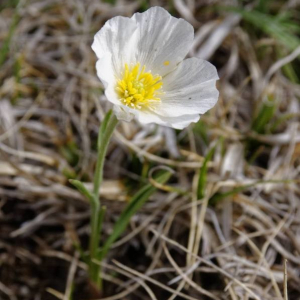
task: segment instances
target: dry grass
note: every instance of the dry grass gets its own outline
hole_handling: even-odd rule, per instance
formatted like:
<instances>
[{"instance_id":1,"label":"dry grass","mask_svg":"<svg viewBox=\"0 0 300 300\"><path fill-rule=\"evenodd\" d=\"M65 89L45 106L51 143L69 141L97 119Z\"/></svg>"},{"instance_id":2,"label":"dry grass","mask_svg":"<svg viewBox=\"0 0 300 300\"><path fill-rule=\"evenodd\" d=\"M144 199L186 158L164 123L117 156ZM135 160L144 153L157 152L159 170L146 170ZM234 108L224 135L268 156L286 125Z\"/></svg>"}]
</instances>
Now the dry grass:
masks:
<instances>
[{"instance_id":1,"label":"dry grass","mask_svg":"<svg viewBox=\"0 0 300 300\"><path fill-rule=\"evenodd\" d=\"M105 180L101 196L107 208L103 237L108 235L115 220L130 197L147 179L149 171L154 166L170 166L175 172L168 189L157 193L132 220L127 232L114 246L104 265L104 292L101 299L192 299L295 300L300 299L300 175L300 111L299 58L299 48L286 44L270 32L257 28L242 20L241 14L216 9L221 5L234 5L234 1L209 0L189 1L117 1L113 4L92 0L30 0L21 2L14 8L14 1L1 2L0 21L0 255L0 300L92 299L93 295L88 286L85 265L72 245L79 240L86 248L88 233L89 206L87 202L68 182L69 177L91 182L96 153L95 148L98 128L104 113L108 108L101 84L95 74L95 57L90 47L94 34L108 18L118 15L130 16L136 11L155 5L165 6L172 14L186 19L195 26L196 40L190 55L206 58L217 66L221 79L218 84L220 95L218 105L197 124L181 132L154 126L143 127L134 122L121 124L111 143L105 169ZM216 146L214 155L208 165L207 180L204 199L198 200L196 194L199 172L205 156L212 146ZM271 1L270 14L293 12L292 20L299 25L299 4L295 1ZM257 3L253 2L240 6L250 11Z\"/></svg>"}]
</instances>

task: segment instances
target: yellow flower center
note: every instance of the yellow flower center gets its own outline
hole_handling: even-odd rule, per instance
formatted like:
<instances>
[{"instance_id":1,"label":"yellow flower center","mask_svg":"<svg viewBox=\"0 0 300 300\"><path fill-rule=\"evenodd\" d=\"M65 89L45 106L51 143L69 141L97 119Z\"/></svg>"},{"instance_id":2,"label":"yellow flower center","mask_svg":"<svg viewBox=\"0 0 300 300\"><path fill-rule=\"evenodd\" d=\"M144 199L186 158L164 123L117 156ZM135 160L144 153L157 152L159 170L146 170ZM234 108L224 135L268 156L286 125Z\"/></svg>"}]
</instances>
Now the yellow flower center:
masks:
<instances>
[{"instance_id":1,"label":"yellow flower center","mask_svg":"<svg viewBox=\"0 0 300 300\"><path fill-rule=\"evenodd\" d=\"M125 70L122 79L118 80L117 83L116 90L123 104L132 108L137 109L150 108L154 109L155 104L159 103L160 101L159 95L163 93L160 90L162 86L162 77L157 75L153 76L151 72L145 72L145 65L140 71L140 65L138 62L134 67L130 67L125 63Z\"/></svg>"}]
</instances>

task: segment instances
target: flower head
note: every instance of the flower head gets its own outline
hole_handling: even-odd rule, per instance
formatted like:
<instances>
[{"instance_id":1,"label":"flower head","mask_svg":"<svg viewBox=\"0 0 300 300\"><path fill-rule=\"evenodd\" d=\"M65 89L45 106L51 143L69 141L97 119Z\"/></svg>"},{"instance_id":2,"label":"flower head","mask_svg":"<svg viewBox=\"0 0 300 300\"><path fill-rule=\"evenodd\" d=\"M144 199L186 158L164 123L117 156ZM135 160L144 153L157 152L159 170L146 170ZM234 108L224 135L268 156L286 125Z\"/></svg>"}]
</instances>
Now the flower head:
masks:
<instances>
[{"instance_id":1,"label":"flower head","mask_svg":"<svg viewBox=\"0 0 300 300\"><path fill-rule=\"evenodd\" d=\"M96 35L92 47L98 58L96 66L98 76L104 85L107 99L114 104L114 108L117 118L128 121L135 117L142 123L155 123L179 129L186 127L192 122L197 122L202 114L214 106L218 99L218 91L215 86L218 75L215 67L208 62L198 58L192 58L184 59L192 45L194 37L194 31L192 26L184 20L173 17L164 9L160 7L153 7L143 13L136 13L131 18L121 17L116 17L109 20Z\"/></svg>"}]
</instances>

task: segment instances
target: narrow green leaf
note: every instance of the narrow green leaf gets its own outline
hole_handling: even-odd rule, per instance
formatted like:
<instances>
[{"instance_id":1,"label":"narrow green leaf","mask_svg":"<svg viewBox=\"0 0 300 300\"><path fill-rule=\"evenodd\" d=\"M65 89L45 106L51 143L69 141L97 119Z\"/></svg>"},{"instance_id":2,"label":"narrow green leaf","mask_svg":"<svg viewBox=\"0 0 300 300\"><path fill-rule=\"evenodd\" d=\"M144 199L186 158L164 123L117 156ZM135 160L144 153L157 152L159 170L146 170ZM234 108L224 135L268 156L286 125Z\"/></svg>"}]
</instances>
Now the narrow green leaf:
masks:
<instances>
[{"instance_id":1,"label":"narrow green leaf","mask_svg":"<svg viewBox=\"0 0 300 300\"><path fill-rule=\"evenodd\" d=\"M239 193L245 190L250 187L255 186L257 183L253 184L237 187L227 192L222 193L220 192L214 194L209 200L209 204L214 205L218 202L228 197Z\"/></svg>"},{"instance_id":2,"label":"narrow green leaf","mask_svg":"<svg viewBox=\"0 0 300 300\"><path fill-rule=\"evenodd\" d=\"M266 13L268 10L268 4L269 0L259 0L257 7L257 11L258 10L261 12Z\"/></svg>"},{"instance_id":3,"label":"narrow green leaf","mask_svg":"<svg viewBox=\"0 0 300 300\"><path fill-rule=\"evenodd\" d=\"M118 123L118 120L111 110L106 114L106 115L100 127L99 132L97 144L97 157L98 155L97 160L96 168L94 174L94 182L93 193L96 199L100 198L99 197L99 191L103 178L103 170L104 162L108 146L109 143L114 130Z\"/></svg>"},{"instance_id":4,"label":"narrow green leaf","mask_svg":"<svg viewBox=\"0 0 300 300\"><path fill-rule=\"evenodd\" d=\"M119 237L125 230L131 218L143 205L156 190L156 188L152 184L148 184L140 190L132 199L120 216L115 225L112 233L106 241L103 247L99 253L99 260L101 260L105 257L111 246ZM171 177L171 173L166 171L162 171L155 179L158 183L163 184Z\"/></svg>"},{"instance_id":5,"label":"narrow green leaf","mask_svg":"<svg viewBox=\"0 0 300 300\"><path fill-rule=\"evenodd\" d=\"M7 8L16 8L19 2L19 0L12 0L8 1L5 2L5 0L3 4L3 2L0 2L0 11Z\"/></svg>"},{"instance_id":6,"label":"narrow green leaf","mask_svg":"<svg viewBox=\"0 0 300 300\"><path fill-rule=\"evenodd\" d=\"M17 25L19 21L19 15L17 9L13 16L11 26L10 26L8 34L4 41L0 50L0 66L2 66L3 65L10 50L10 44L14 33L16 29ZM17 5L19 1L17 1L16 5L17 7Z\"/></svg>"},{"instance_id":7,"label":"narrow green leaf","mask_svg":"<svg viewBox=\"0 0 300 300\"><path fill-rule=\"evenodd\" d=\"M291 119L295 118L300 114L292 113L287 113L283 115L277 119L276 120L272 125L270 128L270 132L274 132L281 124Z\"/></svg>"},{"instance_id":8,"label":"narrow green leaf","mask_svg":"<svg viewBox=\"0 0 300 300\"><path fill-rule=\"evenodd\" d=\"M82 259L88 266L89 262L90 264L88 254L85 253L82 248L80 244L79 244L75 241L73 241L73 245L78 252L79 252L81 260Z\"/></svg>"},{"instance_id":9,"label":"narrow green leaf","mask_svg":"<svg viewBox=\"0 0 300 300\"><path fill-rule=\"evenodd\" d=\"M211 159L213 155L215 150L215 145L214 147L210 149L204 160L202 167L201 167L198 181L197 192L197 199L201 199L204 198L205 194L205 190L207 178L208 163Z\"/></svg>"},{"instance_id":10,"label":"narrow green leaf","mask_svg":"<svg viewBox=\"0 0 300 300\"><path fill-rule=\"evenodd\" d=\"M94 198L91 192L87 190L83 183L81 181L72 179L69 179L69 181L72 185L76 187L79 192L86 197L89 201L93 203L94 202Z\"/></svg>"},{"instance_id":11,"label":"narrow green leaf","mask_svg":"<svg viewBox=\"0 0 300 300\"><path fill-rule=\"evenodd\" d=\"M112 111L111 109L105 116L101 124L98 135L97 146L97 150L99 150L102 140L107 128L108 124L113 112Z\"/></svg>"},{"instance_id":12,"label":"narrow green leaf","mask_svg":"<svg viewBox=\"0 0 300 300\"><path fill-rule=\"evenodd\" d=\"M114 5L116 2L116 0L104 0L104 2Z\"/></svg>"},{"instance_id":13,"label":"narrow green leaf","mask_svg":"<svg viewBox=\"0 0 300 300\"><path fill-rule=\"evenodd\" d=\"M207 131L208 131L207 124L204 123L204 121L200 120L193 126L193 131L199 135L200 135L206 145L210 144L209 143L209 141Z\"/></svg>"},{"instance_id":14,"label":"narrow green leaf","mask_svg":"<svg viewBox=\"0 0 300 300\"><path fill-rule=\"evenodd\" d=\"M282 70L285 76L289 78L293 83L298 83L299 81L299 79L294 67L294 64L292 63L288 63L282 67ZM283 47L277 47L276 50L278 57L283 57L287 55L287 51L283 51L286 50L281 48Z\"/></svg>"},{"instance_id":15,"label":"narrow green leaf","mask_svg":"<svg viewBox=\"0 0 300 300\"><path fill-rule=\"evenodd\" d=\"M260 184L266 184L270 183L285 184L291 183L294 181L292 180L260 180L251 184L244 185L236 187L229 191L225 192L218 192L213 195L209 200L209 204L214 205L218 202L230 196L236 195L237 194L249 188L256 186Z\"/></svg>"},{"instance_id":16,"label":"narrow green leaf","mask_svg":"<svg viewBox=\"0 0 300 300\"><path fill-rule=\"evenodd\" d=\"M75 284L76 283L72 282L70 295L69 296L69 300L73 300L74 293L75 289Z\"/></svg>"},{"instance_id":17,"label":"narrow green leaf","mask_svg":"<svg viewBox=\"0 0 300 300\"><path fill-rule=\"evenodd\" d=\"M283 45L289 49L292 50L296 49L300 44L300 39L295 35L291 33L291 26L293 26L293 32L297 29L299 30L300 26L297 24L289 22L283 22L278 16L274 16L255 10L248 10L240 8L234 7L223 7L221 9L235 12L241 15L243 19L250 23L257 28L263 31L276 39Z\"/></svg>"},{"instance_id":18,"label":"narrow green leaf","mask_svg":"<svg viewBox=\"0 0 300 300\"><path fill-rule=\"evenodd\" d=\"M266 127L272 119L273 118L276 111L276 105L273 99L271 98L269 98L269 100L263 103L257 116L254 120L252 124L252 130L256 132L261 134L266 132L265 131Z\"/></svg>"}]
</instances>

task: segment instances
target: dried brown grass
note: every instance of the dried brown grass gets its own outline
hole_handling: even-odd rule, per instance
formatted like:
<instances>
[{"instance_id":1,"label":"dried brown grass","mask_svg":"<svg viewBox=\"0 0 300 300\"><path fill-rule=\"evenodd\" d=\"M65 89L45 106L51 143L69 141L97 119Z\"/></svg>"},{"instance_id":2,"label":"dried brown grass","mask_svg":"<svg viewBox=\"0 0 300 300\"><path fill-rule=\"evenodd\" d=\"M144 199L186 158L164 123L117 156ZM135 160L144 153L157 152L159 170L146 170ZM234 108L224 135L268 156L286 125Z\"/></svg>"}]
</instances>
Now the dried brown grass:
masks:
<instances>
[{"instance_id":1,"label":"dried brown grass","mask_svg":"<svg viewBox=\"0 0 300 300\"><path fill-rule=\"evenodd\" d=\"M152 166L165 165L175 169L170 191L157 193L132 220L127 232L114 246L107 260L103 264L105 281L103 299L233 299L285 299L300 300L300 217L299 161L300 145L299 108L300 86L286 78L281 71L282 64L294 59L299 50L283 60L277 59L273 47L278 42L270 37L253 38L241 23L241 17L230 13L214 13L210 10L224 1L176 1L149 1L150 5L163 5L173 13L186 19L194 25L196 38L190 54L210 60L217 66L221 77L219 84L220 98L217 106L201 120L208 144L198 130L190 128L177 133L170 129L153 126L143 127L134 122L121 124L110 145L105 171L105 179L101 195L107 209L104 231L104 238L111 230L114 222L132 193L147 180L147 172ZM86 246L88 233L89 206L85 199L69 185L68 179L75 177L91 182L96 157L95 144L99 124L108 107L101 84L95 74L95 57L90 47L94 34L108 18L118 15L130 16L142 7L139 1L117 1L115 5L92 0L80 1L31 0L20 2L17 9L10 7L0 10L0 42L3 46L10 30L14 14L18 14L18 21L10 42L10 47L0 71L0 299L26 299L30 300L65 299L92 299L88 288L85 264L81 262L73 244L79 240ZM258 107L268 97L274 98L278 107L272 120L292 113L274 132L257 133L250 129ZM209 166L206 197L199 201L195 195L199 169L207 152L218 141L216 152ZM244 184L248 187L224 198L214 205L208 200L216 193L227 192ZM267 53L261 57L259 47L265 47Z\"/></svg>"}]
</instances>

